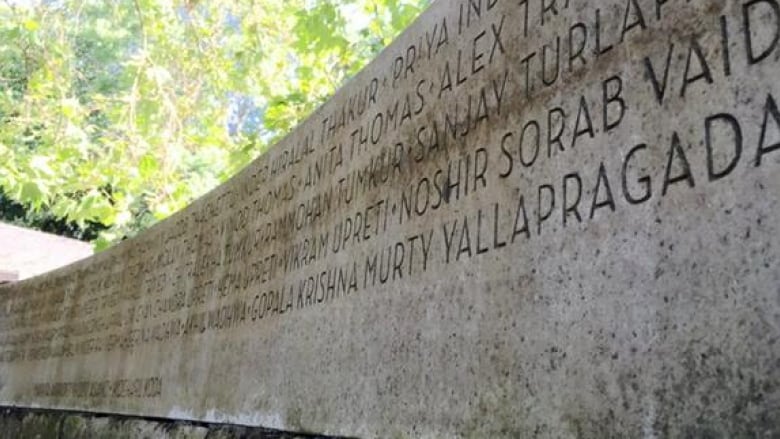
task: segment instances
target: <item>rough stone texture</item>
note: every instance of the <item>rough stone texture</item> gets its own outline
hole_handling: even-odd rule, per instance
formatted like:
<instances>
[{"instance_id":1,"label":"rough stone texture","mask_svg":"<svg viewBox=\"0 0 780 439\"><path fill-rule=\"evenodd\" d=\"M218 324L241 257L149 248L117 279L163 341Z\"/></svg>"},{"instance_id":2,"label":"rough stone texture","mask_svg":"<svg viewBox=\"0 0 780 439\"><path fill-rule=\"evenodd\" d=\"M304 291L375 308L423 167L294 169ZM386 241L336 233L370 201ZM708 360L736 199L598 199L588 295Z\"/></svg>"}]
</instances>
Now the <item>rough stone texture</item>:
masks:
<instances>
[{"instance_id":1,"label":"rough stone texture","mask_svg":"<svg viewBox=\"0 0 780 439\"><path fill-rule=\"evenodd\" d=\"M320 436L304 435L243 426L212 424L170 420L136 418L127 416L68 412L14 407L15 408L0 408L0 438L28 439L145 439L337 439Z\"/></svg>"},{"instance_id":2,"label":"rough stone texture","mask_svg":"<svg viewBox=\"0 0 780 439\"><path fill-rule=\"evenodd\" d=\"M780 433L780 146L780 7L777 1L631 0L438 1L386 51L287 138L234 179L145 234L62 271L0 289L0 400L13 404L200 420L371 438L443 438L778 437Z\"/></svg>"}]
</instances>

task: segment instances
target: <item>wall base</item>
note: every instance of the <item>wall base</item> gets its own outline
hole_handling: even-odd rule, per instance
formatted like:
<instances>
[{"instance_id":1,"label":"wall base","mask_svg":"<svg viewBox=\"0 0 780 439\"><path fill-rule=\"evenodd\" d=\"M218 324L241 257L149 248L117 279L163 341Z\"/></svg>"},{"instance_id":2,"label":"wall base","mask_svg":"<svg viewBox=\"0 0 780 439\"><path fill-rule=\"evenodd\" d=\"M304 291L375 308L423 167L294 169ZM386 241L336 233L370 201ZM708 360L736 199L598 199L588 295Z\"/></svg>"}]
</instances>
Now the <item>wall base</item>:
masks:
<instances>
[{"instance_id":1,"label":"wall base","mask_svg":"<svg viewBox=\"0 0 780 439\"><path fill-rule=\"evenodd\" d=\"M132 439L140 438L159 439L318 439L338 439L336 438L300 433L293 433L255 427L154 418L70 411L0 406L0 437L5 438L36 439L86 439L101 438Z\"/></svg>"}]
</instances>

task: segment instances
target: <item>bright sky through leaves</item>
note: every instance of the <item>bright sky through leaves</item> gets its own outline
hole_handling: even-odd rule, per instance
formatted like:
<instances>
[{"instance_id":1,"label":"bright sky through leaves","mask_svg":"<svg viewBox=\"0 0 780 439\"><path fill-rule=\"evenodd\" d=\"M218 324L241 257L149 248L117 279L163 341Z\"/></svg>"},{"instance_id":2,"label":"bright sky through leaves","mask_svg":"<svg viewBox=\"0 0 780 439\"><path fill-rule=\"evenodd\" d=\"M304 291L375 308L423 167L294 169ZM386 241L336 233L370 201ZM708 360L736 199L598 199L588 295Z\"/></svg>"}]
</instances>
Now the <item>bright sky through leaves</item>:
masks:
<instances>
[{"instance_id":1,"label":"bright sky through leaves","mask_svg":"<svg viewBox=\"0 0 780 439\"><path fill-rule=\"evenodd\" d=\"M82 238L98 232L98 249L132 235L180 209L242 168L295 126L381 50L422 11L428 0L177 0L79 0L45 1L0 0L0 209L0 220L37 225L42 217L64 220Z\"/></svg>"}]
</instances>

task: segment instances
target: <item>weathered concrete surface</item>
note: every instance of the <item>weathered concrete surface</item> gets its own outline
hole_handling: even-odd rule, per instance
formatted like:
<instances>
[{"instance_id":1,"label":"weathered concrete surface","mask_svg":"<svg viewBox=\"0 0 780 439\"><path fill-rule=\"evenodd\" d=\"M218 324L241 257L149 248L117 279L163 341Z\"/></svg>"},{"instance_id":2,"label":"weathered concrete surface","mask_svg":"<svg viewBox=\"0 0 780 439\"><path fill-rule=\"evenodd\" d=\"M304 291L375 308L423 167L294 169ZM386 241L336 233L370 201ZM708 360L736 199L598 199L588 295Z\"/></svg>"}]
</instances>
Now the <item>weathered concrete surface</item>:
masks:
<instances>
[{"instance_id":1,"label":"weathered concrete surface","mask_svg":"<svg viewBox=\"0 0 780 439\"><path fill-rule=\"evenodd\" d=\"M777 1L535 0L436 1L416 24L295 132L233 180L147 233L68 269L1 289L0 400L15 404L214 421L371 438L777 437L780 433L780 173L780 8Z\"/></svg>"},{"instance_id":2,"label":"weathered concrete surface","mask_svg":"<svg viewBox=\"0 0 780 439\"><path fill-rule=\"evenodd\" d=\"M102 414L70 412L12 407L0 408L0 437L18 439L139 439L143 438L154 439L330 439L322 436L304 435L251 427L171 420L143 418Z\"/></svg>"}]
</instances>

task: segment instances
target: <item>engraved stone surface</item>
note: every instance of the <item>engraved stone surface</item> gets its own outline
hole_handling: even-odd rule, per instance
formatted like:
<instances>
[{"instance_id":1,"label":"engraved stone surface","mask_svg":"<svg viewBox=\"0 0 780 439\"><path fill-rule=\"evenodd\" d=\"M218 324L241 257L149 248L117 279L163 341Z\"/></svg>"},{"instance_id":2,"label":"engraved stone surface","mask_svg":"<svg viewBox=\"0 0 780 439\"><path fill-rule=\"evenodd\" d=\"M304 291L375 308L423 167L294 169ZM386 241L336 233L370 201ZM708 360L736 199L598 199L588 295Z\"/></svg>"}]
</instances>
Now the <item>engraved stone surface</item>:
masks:
<instances>
[{"instance_id":1,"label":"engraved stone surface","mask_svg":"<svg viewBox=\"0 0 780 439\"><path fill-rule=\"evenodd\" d=\"M48 275L0 288L0 397L1 403L237 423L365 438L777 437L780 433L780 84L780 7L777 0L439 0L402 36L295 131L238 176L163 223L113 249Z\"/></svg>"}]
</instances>

